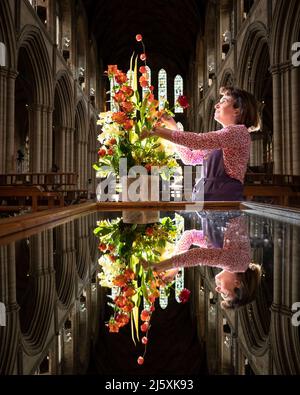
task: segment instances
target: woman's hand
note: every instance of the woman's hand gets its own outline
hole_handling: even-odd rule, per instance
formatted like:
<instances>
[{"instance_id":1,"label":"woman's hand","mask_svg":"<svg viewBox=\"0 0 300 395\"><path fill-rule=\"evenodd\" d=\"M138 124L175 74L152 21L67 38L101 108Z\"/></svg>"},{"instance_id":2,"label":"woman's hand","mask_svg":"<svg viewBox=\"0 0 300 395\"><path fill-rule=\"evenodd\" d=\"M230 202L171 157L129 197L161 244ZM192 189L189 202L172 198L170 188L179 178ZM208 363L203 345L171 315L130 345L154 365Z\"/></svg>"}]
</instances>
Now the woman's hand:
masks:
<instances>
[{"instance_id":1,"label":"woman's hand","mask_svg":"<svg viewBox=\"0 0 300 395\"><path fill-rule=\"evenodd\" d=\"M154 135L153 131L150 131L146 129L143 129L140 135L140 139L142 140L146 138L150 137Z\"/></svg>"},{"instance_id":2,"label":"woman's hand","mask_svg":"<svg viewBox=\"0 0 300 395\"><path fill-rule=\"evenodd\" d=\"M176 122L172 117L167 114L163 114L160 120L167 128L177 130L178 128Z\"/></svg>"}]
</instances>

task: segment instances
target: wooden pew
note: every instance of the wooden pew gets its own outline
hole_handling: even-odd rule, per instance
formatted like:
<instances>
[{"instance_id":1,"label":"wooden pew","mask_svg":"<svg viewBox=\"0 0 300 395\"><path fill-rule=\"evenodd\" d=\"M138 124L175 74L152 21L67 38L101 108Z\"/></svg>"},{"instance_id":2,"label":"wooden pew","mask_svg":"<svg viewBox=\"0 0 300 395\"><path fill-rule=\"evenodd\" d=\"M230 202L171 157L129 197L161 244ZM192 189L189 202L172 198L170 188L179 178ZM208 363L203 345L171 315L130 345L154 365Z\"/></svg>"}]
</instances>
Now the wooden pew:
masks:
<instances>
[{"instance_id":1,"label":"wooden pew","mask_svg":"<svg viewBox=\"0 0 300 395\"><path fill-rule=\"evenodd\" d=\"M250 200L256 197L269 197L274 199L276 201L273 203L283 206L289 206L289 198L297 196L297 192L293 191L291 187L287 186L260 185L245 185L243 194L246 200Z\"/></svg>"},{"instance_id":2,"label":"wooden pew","mask_svg":"<svg viewBox=\"0 0 300 395\"><path fill-rule=\"evenodd\" d=\"M0 206L1 211L15 211L13 207L20 208L31 207L32 211L36 211L40 209L51 208L55 207L55 202L58 202L59 207L64 207L64 201L63 197L60 193L56 192L41 191L38 187L14 186L0 186L0 201L7 200L11 203L15 203L11 201L16 197L17 204L6 204ZM43 201L47 201L47 206L43 205ZM30 197L30 203L25 200Z\"/></svg>"}]
</instances>

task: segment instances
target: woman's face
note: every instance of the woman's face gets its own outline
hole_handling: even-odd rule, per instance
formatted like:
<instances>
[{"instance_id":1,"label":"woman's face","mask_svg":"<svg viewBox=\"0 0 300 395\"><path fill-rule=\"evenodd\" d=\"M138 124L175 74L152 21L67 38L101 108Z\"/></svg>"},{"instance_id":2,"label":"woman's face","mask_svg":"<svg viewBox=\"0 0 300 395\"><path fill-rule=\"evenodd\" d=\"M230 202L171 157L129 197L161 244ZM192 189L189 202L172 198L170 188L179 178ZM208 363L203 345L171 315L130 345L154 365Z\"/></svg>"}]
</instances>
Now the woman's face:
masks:
<instances>
[{"instance_id":1,"label":"woman's face","mask_svg":"<svg viewBox=\"0 0 300 395\"><path fill-rule=\"evenodd\" d=\"M234 101L234 99L230 96L226 95L225 94L215 106L215 112L214 116L215 120L224 126L233 125L231 124L236 124L237 115L239 114L239 109L233 107Z\"/></svg>"},{"instance_id":2,"label":"woman's face","mask_svg":"<svg viewBox=\"0 0 300 395\"><path fill-rule=\"evenodd\" d=\"M240 287L240 281L236 273L233 273L223 270L219 274L215 276L216 289L215 287L216 292L220 293L223 299L226 300L226 299L230 300L234 298L235 297L235 293L234 289Z\"/></svg>"}]
</instances>

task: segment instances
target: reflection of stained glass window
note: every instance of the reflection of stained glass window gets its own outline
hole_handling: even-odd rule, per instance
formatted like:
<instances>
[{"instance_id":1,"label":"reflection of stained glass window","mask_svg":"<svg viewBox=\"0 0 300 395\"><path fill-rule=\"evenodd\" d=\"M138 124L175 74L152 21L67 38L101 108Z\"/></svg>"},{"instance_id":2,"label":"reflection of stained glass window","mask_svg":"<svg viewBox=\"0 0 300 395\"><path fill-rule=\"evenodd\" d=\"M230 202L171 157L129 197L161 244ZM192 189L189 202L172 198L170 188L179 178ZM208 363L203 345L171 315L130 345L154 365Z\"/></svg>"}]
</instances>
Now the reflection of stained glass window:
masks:
<instances>
[{"instance_id":1,"label":"reflection of stained glass window","mask_svg":"<svg viewBox=\"0 0 300 395\"><path fill-rule=\"evenodd\" d=\"M151 84L151 71L149 67L147 66L146 66L148 77L149 87ZM143 86L142 91L142 95L143 99L145 95L148 91L149 93L149 88L144 88Z\"/></svg>"},{"instance_id":2,"label":"reflection of stained glass window","mask_svg":"<svg viewBox=\"0 0 300 395\"><path fill-rule=\"evenodd\" d=\"M179 96L183 95L183 80L181 76L177 74L174 80L174 103L175 113L183 113L183 108L178 105L177 100Z\"/></svg>"},{"instance_id":3,"label":"reflection of stained glass window","mask_svg":"<svg viewBox=\"0 0 300 395\"><path fill-rule=\"evenodd\" d=\"M126 74L129 81L130 86L133 86L133 80L134 72L132 70L128 70L127 74Z\"/></svg>"},{"instance_id":4,"label":"reflection of stained glass window","mask_svg":"<svg viewBox=\"0 0 300 395\"><path fill-rule=\"evenodd\" d=\"M159 105L159 109L162 109L164 106L165 101L167 101L167 74L165 70L163 69L162 68L159 72L158 77L158 93Z\"/></svg>"}]
</instances>

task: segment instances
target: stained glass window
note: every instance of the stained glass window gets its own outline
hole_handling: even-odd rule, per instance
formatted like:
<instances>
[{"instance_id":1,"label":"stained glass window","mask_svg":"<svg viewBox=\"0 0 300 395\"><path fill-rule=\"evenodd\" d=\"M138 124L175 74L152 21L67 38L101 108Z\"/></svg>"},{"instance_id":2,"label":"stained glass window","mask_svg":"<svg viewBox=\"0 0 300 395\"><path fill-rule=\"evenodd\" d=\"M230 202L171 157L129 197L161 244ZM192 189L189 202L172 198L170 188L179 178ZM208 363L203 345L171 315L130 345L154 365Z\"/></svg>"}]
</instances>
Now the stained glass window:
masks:
<instances>
[{"instance_id":1,"label":"stained glass window","mask_svg":"<svg viewBox=\"0 0 300 395\"><path fill-rule=\"evenodd\" d=\"M149 79L148 77L149 87L151 84L151 70L148 65L147 67L146 65L147 72ZM145 95L148 91L149 93L149 88L142 88L142 95L143 99Z\"/></svg>"},{"instance_id":2,"label":"stained glass window","mask_svg":"<svg viewBox=\"0 0 300 395\"><path fill-rule=\"evenodd\" d=\"M183 113L183 108L178 105L177 100L179 96L183 95L183 80L181 76L177 74L174 80L174 103L175 113Z\"/></svg>"},{"instance_id":3,"label":"stained glass window","mask_svg":"<svg viewBox=\"0 0 300 395\"><path fill-rule=\"evenodd\" d=\"M118 111L118 109L117 105L114 100L112 96L113 96L114 90L113 92L114 82L114 78L111 78L110 81L110 111L114 112Z\"/></svg>"},{"instance_id":4,"label":"stained glass window","mask_svg":"<svg viewBox=\"0 0 300 395\"><path fill-rule=\"evenodd\" d=\"M158 77L158 91L159 105L159 109L162 109L164 106L165 102L167 99L167 74L165 70L163 69L162 68L159 72Z\"/></svg>"}]
</instances>

